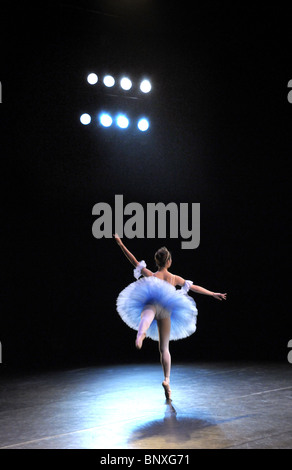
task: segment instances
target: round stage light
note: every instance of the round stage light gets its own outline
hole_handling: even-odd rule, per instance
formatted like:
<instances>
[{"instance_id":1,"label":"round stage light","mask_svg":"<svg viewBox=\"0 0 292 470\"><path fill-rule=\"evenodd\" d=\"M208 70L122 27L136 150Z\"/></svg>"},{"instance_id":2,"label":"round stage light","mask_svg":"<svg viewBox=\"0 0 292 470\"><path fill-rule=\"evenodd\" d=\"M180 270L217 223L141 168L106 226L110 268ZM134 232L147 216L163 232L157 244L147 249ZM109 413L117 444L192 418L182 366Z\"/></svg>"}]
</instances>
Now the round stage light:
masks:
<instances>
[{"instance_id":1,"label":"round stage light","mask_svg":"<svg viewBox=\"0 0 292 470\"><path fill-rule=\"evenodd\" d=\"M83 125L87 125L90 124L91 120L91 116L89 114L85 113L80 116L80 121Z\"/></svg>"},{"instance_id":2,"label":"round stage light","mask_svg":"<svg viewBox=\"0 0 292 470\"><path fill-rule=\"evenodd\" d=\"M108 87L110 87L114 86L115 82L115 79L110 75L106 75L103 80L104 85Z\"/></svg>"},{"instance_id":3,"label":"round stage light","mask_svg":"<svg viewBox=\"0 0 292 470\"><path fill-rule=\"evenodd\" d=\"M140 85L140 89L143 93L147 93L150 92L151 88L151 84L149 80L146 79L142 81Z\"/></svg>"},{"instance_id":4,"label":"round stage light","mask_svg":"<svg viewBox=\"0 0 292 470\"><path fill-rule=\"evenodd\" d=\"M148 130L149 126L149 121L145 118L143 118L138 121L138 128L139 130L144 132L144 131Z\"/></svg>"},{"instance_id":5,"label":"round stage light","mask_svg":"<svg viewBox=\"0 0 292 470\"><path fill-rule=\"evenodd\" d=\"M98 80L98 76L94 73L90 73L87 78L88 83L92 85L96 84Z\"/></svg>"},{"instance_id":6,"label":"round stage light","mask_svg":"<svg viewBox=\"0 0 292 470\"><path fill-rule=\"evenodd\" d=\"M120 128L124 129L128 127L129 125L129 119L124 115L119 115L117 118L117 124Z\"/></svg>"},{"instance_id":7,"label":"round stage light","mask_svg":"<svg viewBox=\"0 0 292 470\"><path fill-rule=\"evenodd\" d=\"M113 121L111 116L108 114L106 113L104 113L100 115L100 121L101 125L105 127L109 127L111 126Z\"/></svg>"},{"instance_id":8,"label":"round stage light","mask_svg":"<svg viewBox=\"0 0 292 470\"><path fill-rule=\"evenodd\" d=\"M130 79L126 77L123 77L120 82L121 88L125 90L130 90L132 86L132 83Z\"/></svg>"}]
</instances>

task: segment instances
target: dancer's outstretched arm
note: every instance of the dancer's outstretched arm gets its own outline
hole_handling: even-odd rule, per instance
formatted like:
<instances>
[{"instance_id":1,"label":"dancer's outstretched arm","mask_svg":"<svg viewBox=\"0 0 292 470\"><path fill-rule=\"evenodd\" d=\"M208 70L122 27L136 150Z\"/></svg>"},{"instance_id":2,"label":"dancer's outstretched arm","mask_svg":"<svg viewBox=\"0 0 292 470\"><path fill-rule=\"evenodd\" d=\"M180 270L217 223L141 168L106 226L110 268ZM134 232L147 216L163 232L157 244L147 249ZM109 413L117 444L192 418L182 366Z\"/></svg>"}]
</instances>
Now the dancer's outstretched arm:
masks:
<instances>
[{"instance_id":1,"label":"dancer's outstretched arm","mask_svg":"<svg viewBox=\"0 0 292 470\"><path fill-rule=\"evenodd\" d=\"M120 247L123 252L128 259L135 268L137 267L139 263L137 259L135 257L126 247L123 243L118 234L114 234L115 239L117 243ZM149 269L145 268L143 268L141 272L144 276L152 276L153 274Z\"/></svg>"},{"instance_id":2,"label":"dancer's outstretched arm","mask_svg":"<svg viewBox=\"0 0 292 470\"><path fill-rule=\"evenodd\" d=\"M226 300L226 298L227 294L215 293L204 288L200 286L192 284L190 287L190 290L196 293L207 295L214 297L215 299L222 300ZM179 276L175 276L176 278L176 285L184 286L185 280Z\"/></svg>"},{"instance_id":3,"label":"dancer's outstretched arm","mask_svg":"<svg viewBox=\"0 0 292 470\"><path fill-rule=\"evenodd\" d=\"M222 300L226 300L226 298L227 294L225 293L226 294L212 292L200 286L196 285L192 285L189 289L196 293L207 295L214 297L215 299Z\"/></svg>"}]
</instances>

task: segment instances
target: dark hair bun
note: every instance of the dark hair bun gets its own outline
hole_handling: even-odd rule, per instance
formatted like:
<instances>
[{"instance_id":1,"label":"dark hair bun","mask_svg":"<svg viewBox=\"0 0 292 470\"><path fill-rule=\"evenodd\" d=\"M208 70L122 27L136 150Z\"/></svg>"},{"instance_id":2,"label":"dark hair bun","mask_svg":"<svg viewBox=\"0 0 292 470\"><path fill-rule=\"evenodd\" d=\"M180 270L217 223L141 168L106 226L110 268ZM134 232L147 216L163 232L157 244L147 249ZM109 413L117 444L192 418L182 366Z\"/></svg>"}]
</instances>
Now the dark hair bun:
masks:
<instances>
[{"instance_id":1,"label":"dark hair bun","mask_svg":"<svg viewBox=\"0 0 292 470\"><path fill-rule=\"evenodd\" d=\"M154 258L157 266L162 268L163 267L164 267L169 259L171 259L171 255L167 248L165 247L161 247L155 254Z\"/></svg>"}]
</instances>

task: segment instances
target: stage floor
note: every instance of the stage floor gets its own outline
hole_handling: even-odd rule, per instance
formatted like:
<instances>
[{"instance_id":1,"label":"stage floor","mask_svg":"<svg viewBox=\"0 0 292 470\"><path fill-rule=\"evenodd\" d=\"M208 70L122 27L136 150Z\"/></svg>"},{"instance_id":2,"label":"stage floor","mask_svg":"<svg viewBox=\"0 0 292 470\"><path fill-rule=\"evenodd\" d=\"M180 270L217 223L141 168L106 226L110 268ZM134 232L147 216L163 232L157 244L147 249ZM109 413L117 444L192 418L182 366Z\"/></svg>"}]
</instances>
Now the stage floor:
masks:
<instances>
[{"instance_id":1,"label":"stage floor","mask_svg":"<svg viewBox=\"0 0 292 470\"><path fill-rule=\"evenodd\" d=\"M283 363L235 363L215 363L173 364L171 380L173 402L166 403L161 382L163 377L160 364L89 367L61 371L36 373L17 377L6 377L0 374L0 423L0 449L7 449L287 449L292 447L292 365Z\"/></svg>"}]
</instances>

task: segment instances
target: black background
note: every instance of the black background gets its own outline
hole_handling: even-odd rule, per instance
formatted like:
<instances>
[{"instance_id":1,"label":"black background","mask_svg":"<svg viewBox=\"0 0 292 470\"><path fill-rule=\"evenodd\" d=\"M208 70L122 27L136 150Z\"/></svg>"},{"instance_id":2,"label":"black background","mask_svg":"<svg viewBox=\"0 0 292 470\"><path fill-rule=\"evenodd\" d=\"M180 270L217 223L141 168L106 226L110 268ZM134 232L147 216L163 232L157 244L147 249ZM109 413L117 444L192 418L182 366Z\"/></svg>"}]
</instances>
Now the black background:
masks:
<instances>
[{"instance_id":1,"label":"black background","mask_svg":"<svg viewBox=\"0 0 292 470\"><path fill-rule=\"evenodd\" d=\"M124 239L125 243L138 259L145 259L150 269L154 269L153 255L157 248L165 244L173 253L173 272L211 290L228 293L228 302L219 302L204 296L195 296L199 312L197 332L190 338L170 344L173 361L226 360L287 360L287 343L292 337L289 303L289 231L290 208L288 200L292 105L287 101L288 81L292 78L288 12L284 5L256 2L233 7L224 2L196 4L191 2L69 1L35 6L26 2L7 7L3 18L7 27L2 32L2 63L1 146L3 203L2 284L0 339L2 346L2 368L141 362L158 361L158 346L149 339L139 353L134 346L135 332L127 327L116 313L115 300L120 291L133 280L132 268L112 239L95 239L92 234L92 207L98 202L107 202L114 208L114 195L123 194L125 203L138 202L146 209L147 202L199 202L201 206L201 241L196 250L181 250L181 239ZM104 95L86 83L86 76L93 71L97 73L128 74L135 80L148 75L153 83L153 92L139 101ZM108 105L134 114L146 111L151 120L151 130L144 134L129 130L100 129L97 125L81 126L79 116L84 112L96 113Z\"/></svg>"}]
</instances>

